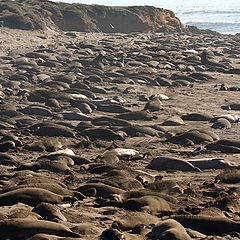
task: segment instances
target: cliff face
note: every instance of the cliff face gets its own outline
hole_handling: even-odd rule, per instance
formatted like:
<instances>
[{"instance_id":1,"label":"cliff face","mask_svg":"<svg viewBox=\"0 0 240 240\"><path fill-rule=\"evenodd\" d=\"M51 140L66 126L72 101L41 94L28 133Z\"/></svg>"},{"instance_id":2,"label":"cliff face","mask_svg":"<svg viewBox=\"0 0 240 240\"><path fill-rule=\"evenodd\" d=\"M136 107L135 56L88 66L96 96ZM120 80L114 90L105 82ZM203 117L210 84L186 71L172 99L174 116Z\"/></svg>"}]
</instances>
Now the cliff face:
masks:
<instances>
[{"instance_id":1,"label":"cliff face","mask_svg":"<svg viewBox=\"0 0 240 240\"><path fill-rule=\"evenodd\" d=\"M10 28L29 29L43 29L50 25L52 27L57 27L62 30L67 31L96 32L119 32L123 33L136 32L146 32L150 31L155 32L163 32L182 31L183 27L178 18L176 18L173 12L165 9L158 8L147 6L125 7L111 7L96 5L57 3L44 0L18 0L12 1L8 0L0 1L0 20L3 25Z\"/></svg>"},{"instance_id":2,"label":"cliff face","mask_svg":"<svg viewBox=\"0 0 240 240\"><path fill-rule=\"evenodd\" d=\"M151 31L155 32L168 31L181 31L182 26L178 18L175 17L174 13L168 10L156 8L148 6L130 7L110 7L95 5L82 5L82 9L79 11L74 11L71 9L66 9L62 10L62 19L58 22L56 18L55 21L59 28L64 30L81 31L89 31L116 32L128 33L131 32L144 32Z\"/></svg>"}]
</instances>

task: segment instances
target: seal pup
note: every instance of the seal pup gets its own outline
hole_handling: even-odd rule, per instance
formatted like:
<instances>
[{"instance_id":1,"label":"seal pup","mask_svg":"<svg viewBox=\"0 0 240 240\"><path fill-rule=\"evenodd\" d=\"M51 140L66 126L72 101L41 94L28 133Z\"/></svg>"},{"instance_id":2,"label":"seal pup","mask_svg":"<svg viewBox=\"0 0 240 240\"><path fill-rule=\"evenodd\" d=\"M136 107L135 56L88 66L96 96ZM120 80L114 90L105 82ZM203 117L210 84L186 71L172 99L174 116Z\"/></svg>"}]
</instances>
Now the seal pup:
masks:
<instances>
[{"instance_id":1,"label":"seal pup","mask_svg":"<svg viewBox=\"0 0 240 240\"><path fill-rule=\"evenodd\" d=\"M103 153L104 156L111 154L115 155L120 159L140 159L138 158L144 157L139 153L140 152L134 149L122 148L114 148L116 149L109 150Z\"/></svg>"},{"instance_id":2,"label":"seal pup","mask_svg":"<svg viewBox=\"0 0 240 240\"><path fill-rule=\"evenodd\" d=\"M120 231L116 229L112 228L108 229L107 229L103 231L100 237L101 240L109 240L107 239L111 240L109 239L120 240L126 240L126 238L124 234Z\"/></svg>"}]
</instances>

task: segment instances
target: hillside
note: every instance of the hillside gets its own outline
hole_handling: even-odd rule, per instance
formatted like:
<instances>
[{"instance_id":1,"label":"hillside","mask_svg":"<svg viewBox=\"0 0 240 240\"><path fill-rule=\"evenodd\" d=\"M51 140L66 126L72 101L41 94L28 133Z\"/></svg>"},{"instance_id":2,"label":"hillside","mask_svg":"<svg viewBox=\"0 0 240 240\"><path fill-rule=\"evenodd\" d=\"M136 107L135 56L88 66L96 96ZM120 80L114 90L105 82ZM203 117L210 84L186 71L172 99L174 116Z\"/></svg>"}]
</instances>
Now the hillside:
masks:
<instances>
[{"instance_id":1,"label":"hillside","mask_svg":"<svg viewBox=\"0 0 240 240\"><path fill-rule=\"evenodd\" d=\"M116 32L126 33L133 32L171 32L175 31L179 32L183 30L183 27L179 19L175 16L173 12L165 9L148 6L120 7L110 7L98 5L72 4L59 2L59 3L43 0L19 0L13 1L5 0L0 2L0 24L6 27L25 30L44 29L48 27L55 28L66 31L95 32L105 32L109 33Z\"/></svg>"}]
</instances>

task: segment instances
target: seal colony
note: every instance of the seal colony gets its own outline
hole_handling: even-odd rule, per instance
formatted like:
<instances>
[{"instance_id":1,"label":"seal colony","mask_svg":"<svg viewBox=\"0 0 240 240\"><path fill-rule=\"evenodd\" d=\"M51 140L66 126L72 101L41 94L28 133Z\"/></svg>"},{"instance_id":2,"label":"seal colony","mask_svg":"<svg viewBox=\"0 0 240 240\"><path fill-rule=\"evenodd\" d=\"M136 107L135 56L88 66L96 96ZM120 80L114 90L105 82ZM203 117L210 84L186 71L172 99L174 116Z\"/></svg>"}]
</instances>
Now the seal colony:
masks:
<instances>
[{"instance_id":1,"label":"seal colony","mask_svg":"<svg viewBox=\"0 0 240 240\"><path fill-rule=\"evenodd\" d=\"M13 240L66 239L101 239L105 240L122 239L130 240L161 239L240 239L240 157L238 92L240 60L240 36L219 35L209 32L198 34L175 33L171 34L139 33L119 34L91 33L46 31L44 37L41 32L13 30L0 28L0 37L2 42L0 60L0 238ZM227 85L236 87L233 92L230 88L223 89ZM11 39L20 39L17 43Z\"/></svg>"}]
</instances>

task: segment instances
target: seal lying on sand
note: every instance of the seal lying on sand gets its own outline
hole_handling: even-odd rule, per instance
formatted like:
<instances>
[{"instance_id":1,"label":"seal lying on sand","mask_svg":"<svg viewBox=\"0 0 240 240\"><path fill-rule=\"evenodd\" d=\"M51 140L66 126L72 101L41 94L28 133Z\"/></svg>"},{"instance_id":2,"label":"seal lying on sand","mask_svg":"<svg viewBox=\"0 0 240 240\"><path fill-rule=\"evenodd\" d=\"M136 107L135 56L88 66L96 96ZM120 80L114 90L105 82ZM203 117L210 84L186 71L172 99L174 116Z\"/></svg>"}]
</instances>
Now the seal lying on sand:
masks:
<instances>
[{"instance_id":1,"label":"seal lying on sand","mask_svg":"<svg viewBox=\"0 0 240 240\"><path fill-rule=\"evenodd\" d=\"M219 174L215 177L215 182L229 183L230 184L240 183L240 170L234 169L230 169L226 170Z\"/></svg>"},{"instance_id":2,"label":"seal lying on sand","mask_svg":"<svg viewBox=\"0 0 240 240\"><path fill-rule=\"evenodd\" d=\"M204 234L211 235L221 235L226 233L235 232L240 232L240 222L236 222L227 218L223 217L219 217L201 216L193 216L182 215L178 216L175 216L172 218L182 224L185 228L190 228L194 230L198 231Z\"/></svg>"},{"instance_id":3,"label":"seal lying on sand","mask_svg":"<svg viewBox=\"0 0 240 240\"><path fill-rule=\"evenodd\" d=\"M31 237L33 235L39 233L53 234L58 236L67 237L79 237L81 236L71 231L69 228L62 224L49 221L38 220L18 219L6 219L8 220L4 220L0 221L0 237L3 239L15 239Z\"/></svg>"},{"instance_id":4,"label":"seal lying on sand","mask_svg":"<svg viewBox=\"0 0 240 240\"><path fill-rule=\"evenodd\" d=\"M26 188L19 189L8 192L1 194L0 195L0 206L14 205L15 204L19 202L21 202L27 204L31 206L35 206L40 203L44 202L53 203L59 203L63 201L68 200L72 201L77 200L73 197L65 197L61 195L56 194L47 190L39 188L30 188L26 187Z\"/></svg>"},{"instance_id":5,"label":"seal lying on sand","mask_svg":"<svg viewBox=\"0 0 240 240\"><path fill-rule=\"evenodd\" d=\"M148 239L168 239L187 240L191 240L191 238L187 233L183 226L179 223L176 221L172 219L168 219L159 223L155 226L153 227L152 232L151 231L148 235L147 233Z\"/></svg>"},{"instance_id":6,"label":"seal lying on sand","mask_svg":"<svg viewBox=\"0 0 240 240\"><path fill-rule=\"evenodd\" d=\"M134 149L120 148L116 148L111 150L110 150L103 153L103 155L106 155L113 154L117 156L121 159L122 158L124 159L125 158L127 159L138 158L142 157L138 151Z\"/></svg>"},{"instance_id":7,"label":"seal lying on sand","mask_svg":"<svg viewBox=\"0 0 240 240\"><path fill-rule=\"evenodd\" d=\"M217 169L232 168L236 167L236 164L229 162L228 162L223 159L210 159L204 158L202 159L196 159L188 160L188 162L192 164L194 166L200 169Z\"/></svg>"},{"instance_id":8,"label":"seal lying on sand","mask_svg":"<svg viewBox=\"0 0 240 240\"><path fill-rule=\"evenodd\" d=\"M201 57L201 61L202 65L209 66L218 67L226 69L227 67L223 64L222 64L215 62L209 60L207 55L207 51L205 49L202 53Z\"/></svg>"},{"instance_id":9,"label":"seal lying on sand","mask_svg":"<svg viewBox=\"0 0 240 240\"><path fill-rule=\"evenodd\" d=\"M38 214L44 218L46 220L57 222L63 221L67 221L66 217L62 214L58 206L48 203L40 203L42 204L38 204L32 211Z\"/></svg>"},{"instance_id":10,"label":"seal lying on sand","mask_svg":"<svg viewBox=\"0 0 240 240\"><path fill-rule=\"evenodd\" d=\"M166 136L168 139L168 141L178 144L186 145L190 140L193 144L209 143L214 141L215 140L219 140L219 137L214 133L213 132L200 129L193 129L188 131L177 133L175 135L170 133L170 135L166 135Z\"/></svg>"},{"instance_id":11,"label":"seal lying on sand","mask_svg":"<svg viewBox=\"0 0 240 240\"><path fill-rule=\"evenodd\" d=\"M156 170L173 170L190 171L201 172L201 170L190 163L184 160L178 158L170 157L166 157L162 156L164 157L158 157L153 159L149 165L146 167L148 168Z\"/></svg>"},{"instance_id":12,"label":"seal lying on sand","mask_svg":"<svg viewBox=\"0 0 240 240\"><path fill-rule=\"evenodd\" d=\"M145 197L137 198L133 198L126 201L122 203L122 206L128 210L135 211L144 211L149 212L153 214L155 214L162 211L170 211L170 207L168 203L162 198L155 196L143 196Z\"/></svg>"},{"instance_id":13,"label":"seal lying on sand","mask_svg":"<svg viewBox=\"0 0 240 240\"><path fill-rule=\"evenodd\" d=\"M113 194L120 194L124 192L124 190L105 184L101 183L87 183L89 184L85 184L77 188L76 191L81 191L79 192L84 193L84 195L88 196L89 191L93 189L95 189L95 195L98 197L103 197L103 198L111 196Z\"/></svg>"},{"instance_id":14,"label":"seal lying on sand","mask_svg":"<svg viewBox=\"0 0 240 240\"><path fill-rule=\"evenodd\" d=\"M209 150L215 150L220 151L226 153L240 153L240 142L239 140L231 139L227 139L223 140L219 140L206 145L205 148Z\"/></svg>"},{"instance_id":15,"label":"seal lying on sand","mask_svg":"<svg viewBox=\"0 0 240 240\"><path fill-rule=\"evenodd\" d=\"M110 129L100 128L92 128L84 130L81 133L82 136L86 136L90 138L90 140L94 140L99 139L108 141L113 140L119 140L123 141L125 139L121 135L116 133Z\"/></svg>"}]
</instances>

